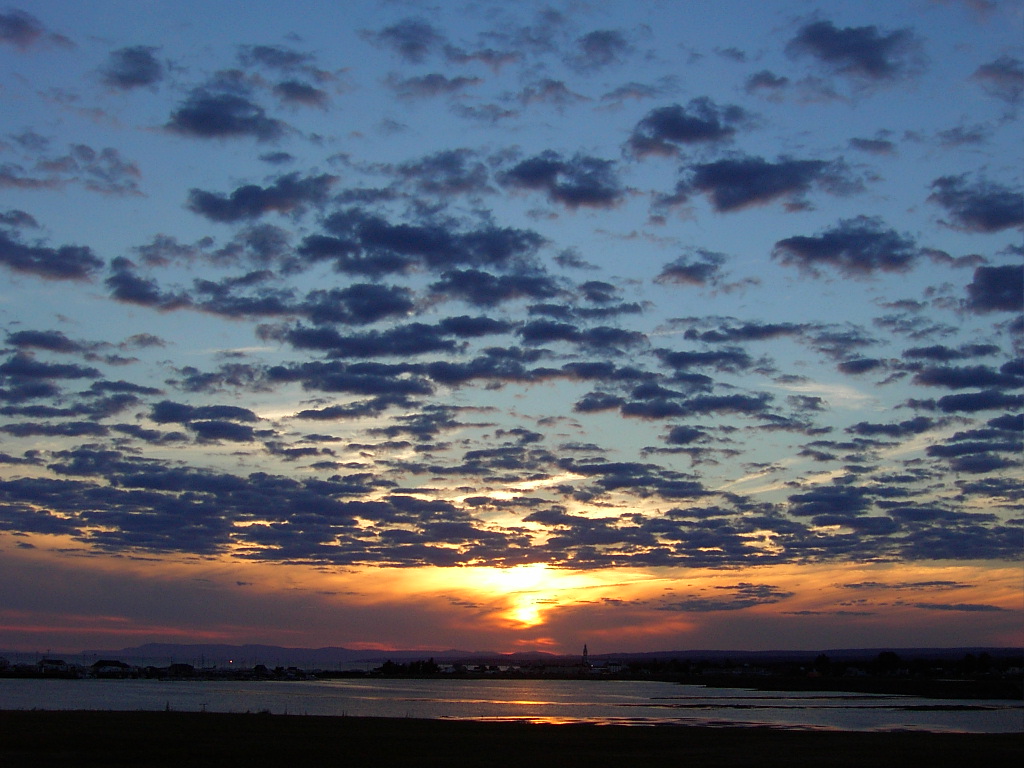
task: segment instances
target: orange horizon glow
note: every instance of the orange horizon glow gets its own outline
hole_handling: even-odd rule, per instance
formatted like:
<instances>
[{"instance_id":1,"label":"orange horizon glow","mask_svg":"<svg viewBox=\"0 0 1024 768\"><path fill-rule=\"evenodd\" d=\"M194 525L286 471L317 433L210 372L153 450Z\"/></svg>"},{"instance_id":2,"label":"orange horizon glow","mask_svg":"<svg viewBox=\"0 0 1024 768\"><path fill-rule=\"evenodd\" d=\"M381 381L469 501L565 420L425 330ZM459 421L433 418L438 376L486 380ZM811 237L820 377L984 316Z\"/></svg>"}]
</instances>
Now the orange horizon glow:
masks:
<instances>
[{"instance_id":1,"label":"orange horizon glow","mask_svg":"<svg viewBox=\"0 0 1024 768\"><path fill-rule=\"evenodd\" d=\"M4 547L0 577L16 595L19 579L54 600L29 606L9 600L0 615L0 648L48 647L83 648L104 637L111 646L148 642L266 643L292 647L344 647L359 650L485 650L497 653L534 650L576 654L584 643L612 652L729 646L738 650L797 645L843 646L844 638L879 637L878 645L1023 645L1020 599L1024 578L1015 564L949 562L774 565L740 569L563 569L540 563L510 567L327 568L296 564L246 562L228 558L175 560L74 557L35 536L33 548ZM746 585L771 587L763 599L750 599ZM89 604L107 607L91 615L80 608ZM730 600L750 600L735 611Z\"/></svg>"}]
</instances>

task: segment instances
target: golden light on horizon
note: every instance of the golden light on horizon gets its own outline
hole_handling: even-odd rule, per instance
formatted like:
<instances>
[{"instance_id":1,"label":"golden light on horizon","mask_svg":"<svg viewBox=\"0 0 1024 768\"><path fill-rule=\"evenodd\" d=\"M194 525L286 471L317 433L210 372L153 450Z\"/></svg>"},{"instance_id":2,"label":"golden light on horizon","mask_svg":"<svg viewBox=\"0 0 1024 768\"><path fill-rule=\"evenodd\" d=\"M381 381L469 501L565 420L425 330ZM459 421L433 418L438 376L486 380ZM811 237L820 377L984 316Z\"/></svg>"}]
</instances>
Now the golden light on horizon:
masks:
<instances>
[{"instance_id":1,"label":"golden light on horizon","mask_svg":"<svg viewBox=\"0 0 1024 768\"><path fill-rule=\"evenodd\" d=\"M560 589L557 585L558 577L543 562L500 569L487 569L484 580L485 588L509 599L509 605L501 614L520 628L531 628L544 623L544 605L554 605L558 602L555 596Z\"/></svg>"},{"instance_id":2,"label":"golden light on horizon","mask_svg":"<svg viewBox=\"0 0 1024 768\"><path fill-rule=\"evenodd\" d=\"M524 597L517 598L515 607L509 612L509 617L520 624L525 628L536 626L542 624L543 620L541 612L536 602Z\"/></svg>"},{"instance_id":3,"label":"golden light on horizon","mask_svg":"<svg viewBox=\"0 0 1024 768\"><path fill-rule=\"evenodd\" d=\"M249 642L255 637L291 647L307 645L386 649L444 649L466 645L500 651L542 649L565 654L588 640L592 649L638 650L650 647L675 648L734 643L747 632L763 632L768 642L809 643L811 635L826 643L885 635L893 645L907 642L909 628L928 627L936 642L953 644L979 626L1006 645L1018 645L1022 576L1019 567L962 561L901 563L768 564L742 569L569 569L542 562L503 568L489 566L396 568L354 566L335 568L240 559L227 554L199 559L132 558L117 562L86 556L83 544L72 537L53 535L18 537L0 534L1 628L21 649L45 642L77 653L84 647L126 645L142 642L179 642L188 637L214 642ZM166 606L168 594L185 590L185 604L137 618L121 608L143 600L147 606ZM30 604L21 598L30 585L46 588L52 599ZM262 623L268 615L280 617L281 628L269 636ZM101 611L75 610L98 594ZM764 548L773 546L768 537L753 540ZM214 618L204 608L212 603L220 606Z\"/></svg>"}]
</instances>

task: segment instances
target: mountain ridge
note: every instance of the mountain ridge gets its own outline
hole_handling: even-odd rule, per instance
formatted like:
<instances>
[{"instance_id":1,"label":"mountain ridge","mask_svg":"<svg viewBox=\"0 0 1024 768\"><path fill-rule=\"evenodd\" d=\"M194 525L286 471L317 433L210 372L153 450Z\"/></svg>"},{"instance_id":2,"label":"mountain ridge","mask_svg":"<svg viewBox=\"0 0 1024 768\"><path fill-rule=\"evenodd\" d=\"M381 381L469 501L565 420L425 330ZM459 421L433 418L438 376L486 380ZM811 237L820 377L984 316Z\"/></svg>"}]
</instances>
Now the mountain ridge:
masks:
<instances>
[{"instance_id":1,"label":"mountain ridge","mask_svg":"<svg viewBox=\"0 0 1024 768\"><path fill-rule=\"evenodd\" d=\"M254 665L312 667L326 669L339 668L345 665L414 660L517 662L536 660L561 660L583 658L581 654L559 654L537 650L506 653L491 651L471 651L456 649L355 649L338 646L304 648L259 644L196 644L148 643L128 648L82 651L78 656L122 660L143 659L166 664L184 662L205 666L237 665L241 668ZM973 647L911 647L845 648L793 650L780 649L772 650L701 649L637 652L590 653L590 661L618 661L671 659L716 661L727 660L746 662L809 659L823 654L834 660L873 659L881 652L891 652L905 658L956 659L968 654L998 656L1024 654L1024 649L1009 647Z\"/></svg>"}]
</instances>

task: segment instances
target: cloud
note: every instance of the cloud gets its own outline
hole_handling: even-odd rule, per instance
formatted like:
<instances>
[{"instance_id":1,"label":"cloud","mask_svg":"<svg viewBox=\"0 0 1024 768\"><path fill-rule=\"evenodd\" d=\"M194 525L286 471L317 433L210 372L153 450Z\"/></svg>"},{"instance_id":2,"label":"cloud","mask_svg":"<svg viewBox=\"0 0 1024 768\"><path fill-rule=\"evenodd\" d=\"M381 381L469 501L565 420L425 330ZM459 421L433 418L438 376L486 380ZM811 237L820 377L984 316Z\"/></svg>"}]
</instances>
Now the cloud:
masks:
<instances>
[{"instance_id":1,"label":"cloud","mask_svg":"<svg viewBox=\"0 0 1024 768\"><path fill-rule=\"evenodd\" d=\"M683 146L720 143L728 141L735 135L736 131L750 120L750 115L740 107L732 105L720 106L707 97L701 97L692 100L684 107L677 104L652 110L635 127L628 142L631 151L638 156L657 155L672 156L677 155Z\"/></svg>"},{"instance_id":2,"label":"cloud","mask_svg":"<svg viewBox=\"0 0 1024 768\"><path fill-rule=\"evenodd\" d=\"M667 397L645 398L624 402L619 409L623 416L651 420L660 420L672 418L686 418L694 416L714 414L765 415L769 412L771 396L765 393L753 395L734 394L724 395L698 395L694 397L683 398L673 393Z\"/></svg>"},{"instance_id":3,"label":"cloud","mask_svg":"<svg viewBox=\"0 0 1024 768\"><path fill-rule=\"evenodd\" d=\"M968 298L966 302L967 309L976 313L986 313L996 311L1021 312L1024 307L1024 265L1008 265L996 267L979 267L975 269L972 281L967 286Z\"/></svg>"},{"instance_id":4,"label":"cloud","mask_svg":"<svg viewBox=\"0 0 1024 768\"><path fill-rule=\"evenodd\" d=\"M844 164L835 161L782 159L775 163L756 157L741 157L700 164L688 167L688 177L677 186L675 199L684 199L691 193L698 192L707 195L717 212L734 212L751 206L766 204L780 198L788 198L786 209L791 210L804 210L810 206L802 198L814 184L832 193L845 193L859 189L859 184L851 178Z\"/></svg>"},{"instance_id":5,"label":"cloud","mask_svg":"<svg viewBox=\"0 0 1024 768\"><path fill-rule=\"evenodd\" d=\"M161 234L154 236L151 242L143 245L135 246L133 250L140 256L143 263L152 266L167 266L177 263L191 263L196 259L204 257L204 250L213 244L212 238L205 237L192 246L179 243L174 237Z\"/></svg>"},{"instance_id":6,"label":"cloud","mask_svg":"<svg viewBox=\"0 0 1024 768\"><path fill-rule=\"evenodd\" d=\"M526 344L533 345L564 341L608 352L617 349L637 346L646 342L646 337L638 332L604 326L583 330L572 324L541 320L526 322L517 332Z\"/></svg>"},{"instance_id":7,"label":"cloud","mask_svg":"<svg viewBox=\"0 0 1024 768\"><path fill-rule=\"evenodd\" d=\"M438 73L432 73L422 76L417 76L406 78L399 78L395 76L389 76L387 83L401 98L426 98L454 94L481 83L481 79L476 77L460 76L451 77Z\"/></svg>"},{"instance_id":8,"label":"cloud","mask_svg":"<svg viewBox=\"0 0 1024 768\"><path fill-rule=\"evenodd\" d=\"M332 260L337 271L376 277L404 273L417 266L444 272L456 266L487 267L522 272L532 261L545 240L533 231L487 224L478 228L464 228L450 220L412 224L393 223L381 216L356 207L332 214L323 223L330 235L308 235L297 250L299 255L309 262ZM468 281L476 277L483 281L494 277L480 272L462 275L449 271L450 279ZM499 282L509 282L504 278L493 278Z\"/></svg>"},{"instance_id":9,"label":"cloud","mask_svg":"<svg viewBox=\"0 0 1024 768\"><path fill-rule=\"evenodd\" d=\"M745 322L737 324L728 324L733 318L709 318L716 327L703 331L698 331L693 325L705 318L680 318L679 322L692 326L683 334L686 339L693 339L711 343L757 341L792 336L798 336L811 329L808 325L795 323Z\"/></svg>"},{"instance_id":10,"label":"cloud","mask_svg":"<svg viewBox=\"0 0 1024 768\"><path fill-rule=\"evenodd\" d=\"M309 362L284 366L273 366L265 373L269 382L301 382L304 389L314 391L346 393L360 395L394 395L403 396L431 394L435 389L423 375L402 364L388 364L380 362L368 362L350 363L336 360L325 362ZM308 412L324 413L320 410Z\"/></svg>"},{"instance_id":11,"label":"cloud","mask_svg":"<svg viewBox=\"0 0 1024 768\"><path fill-rule=\"evenodd\" d=\"M942 580L932 581L887 583L872 581L851 583L840 585L845 589L859 590L864 589L871 590L878 589L911 590L915 591L926 590L951 590L971 587L972 585L954 581Z\"/></svg>"},{"instance_id":12,"label":"cloud","mask_svg":"<svg viewBox=\"0 0 1024 768\"><path fill-rule=\"evenodd\" d=\"M0 12L0 44L4 43L9 44L23 51L41 42L50 42L65 47L73 47L71 41L62 35L47 32L42 23L34 16L24 11L17 9L13 9L5 13Z\"/></svg>"},{"instance_id":13,"label":"cloud","mask_svg":"<svg viewBox=\"0 0 1024 768\"><path fill-rule=\"evenodd\" d=\"M356 283L343 288L319 289L310 292L300 308L295 308L310 317L315 323L358 324L367 324L391 317L401 317L412 313L415 306L408 288L368 283Z\"/></svg>"},{"instance_id":14,"label":"cloud","mask_svg":"<svg viewBox=\"0 0 1024 768\"><path fill-rule=\"evenodd\" d=\"M7 13L0 14L0 41L12 44L22 49L26 48L36 41L42 35L44 30L40 22L33 16L23 11L13 10Z\"/></svg>"},{"instance_id":15,"label":"cloud","mask_svg":"<svg viewBox=\"0 0 1024 768\"><path fill-rule=\"evenodd\" d=\"M708 433L700 429L683 425L679 425L671 428L665 439L666 443L673 445L688 445L708 437Z\"/></svg>"},{"instance_id":16,"label":"cloud","mask_svg":"<svg viewBox=\"0 0 1024 768\"><path fill-rule=\"evenodd\" d=\"M760 605L774 604L793 596L795 593L782 590L773 585L742 582L731 586L717 586L713 588L732 593L719 597L689 597L677 600L670 598L664 598L664 603L658 607L661 611L704 612L741 610Z\"/></svg>"},{"instance_id":17,"label":"cloud","mask_svg":"<svg viewBox=\"0 0 1024 768\"><path fill-rule=\"evenodd\" d=\"M919 603L914 603L912 607L928 610L968 612L981 612L1004 611L1007 609L998 606L986 604L945 603L921 602Z\"/></svg>"},{"instance_id":18,"label":"cloud","mask_svg":"<svg viewBox=\"0 0 1024 768\"><path fill-rule=\"evenodd\" d=\"M655 495L668 500L693 499L711 495L696 476L674 471L652 464L639 462L594 460L575 461L571 457L558 460L558 465L562 470L590 479L589 494L601 494L618 491L628 492L640 497Z\"/></svg>"},{"instance_id":19,"label":"cloud","mask_svg":"<svg viewBox=\"0 0 1024 768\"><path fill-rule=\"evenodd\" d=\"M1018 104L1024 95L1024 64L1018 59L1004 55L989 63L979 66L971 77L990 95L1011 104Z\"/></svg>"},{"instance_id":20,"label":"cloud","mask_svg":"<svg viewBox=\"0 0 1024 768\"><path fill-rule=\"evenodd\" d=\"M58 424L25 422L4 424L0 427L0 431L19 437L39 436L56 437L102 437L108 433L108 428L104 425L91 421L65 421Z\"/></svg>"},{"instance_id":21,"label":"cloud","mask_svg":"<svg viewBox=\"0 0 1024 768\"><path fill-rule=\"evenodd\" d=\"M856 515L867 510L871 504L866 490L860 487L836 485L824 487L803 493L790 495L787 499L790 503L790 514L800 517L815 517L823 515Z\"/></svg>"},{"instance_id":22,"label":"cloud","mask_svg":"<svg viewBox=\"0 0 1024 768\"><path fill-rule=\"evenodd\" d=\"M39 228L39 225L35 218L26 212L18 209L11 209L11 210L0 212L0 226L16 229L26 228L33 229Z\"/></svg>"},{"instance_id":23,"label":"cloud","mask_svg":"<svg viewBox=\"0 0 1024 768\"><path fill-rule=\"evenodd\" d=\"M969 185L966 174L958 176L946 176L936 179L931 186L934 191L927 199L946 209L952 218L951 227L969 232L991 233L1010 228L1018 228L1024 225L1024 194L996 184L982 180Z\"/></svg>"},{"instance_id":24,"label":"cloud","mask_svg":"<svg viewBox=\"0 0 1024 768\"><path fill-rule=\"evenodd\" d=\"M986 423L992 428L1009 431L1024 432L1024 414L1005 414L1005 415L991 419Z\"/></svg>"},{"instance_id":25,"label":"cloud","mask_svg":"<svg viewBox=\"0 0 1024 768\"><path fill-rule=\"evenodd\" d=\"M925 453L929 456L949 459L951 470L958 472L966 472L976 474L989 473L997 469L1009 468L1019 464L1017 458L1024 449L1024 443L1016 436L1010 438L990 430L972 430L967 433L955 435L946 442L928 446ZM1007 458L998 454L1013 454Z\"/></svg>"},{"instance_id":26,"label":"cloud","mask_svg":"<svg viewBox=\"0 0 1024 768\"><path fill-rule=\"evenodd\" d=\"M296 80L284 80L274 86L273 93L283 102L321 108L325 108L329 100L326 92L307 83Z\"/></svg>"},{"instance_id":27,"label":"cloud","mask_svg":"<svg viewBox=\"0 0 1024 768\"><path fill-rule=\"evenodd\" d=\"M560 107L566 107L579 102L586 101L586 97L569 89L563 81L549 78L542 78L522 89L516 96L516 100L525 106L533 104L550 104Z\"/></svg>"},{"instance_id":28,"label":"cloud","mask_svg":"<svg viewBox=\"0 0 1024 768\"><path fill-rule=\"evenodd\" d=\"M196 189L190 190L188 204L189 209L213 221L227 223L257 218L270 211L281 213L301 212L307 205L320 205L325 202L331 186L337 181L337 177L325 174L302 178L297 172L277 178L271 186L246 185L238 188L227 196Z\"/></svg>"},{"instance_id":29,"label":"cloud","mask_svg":"<svg viewBox=\"0 0 1024 768\"><path fill-rule=\"evenodd\" d=\"M216 93L202 87L192 91L181 106L173 112L167 124L169 130L183 135L206 139L248 137L261 141L275 140L284 135L286 126L281 121L268 117L262 107L244 96L228 92Z\"/></svg>"},{"instance_id":30,"label":"cloud","mask_svg":"<svg viewBox=\"0 0 1024 768\"><path fill-rule=\"evenodd\" d=\"M990 389L977 392L942 396L937 402L938 408L944 412L951 413L970 413L983 410L989 410L1002 408L1009 409L1020 408L1024 403L1024 396L1007 394L998 390Z\"/></svg>"},{"instance_id":31,"label":"cloud","mask_svg":"<svg viewBox=\"0 0 1024 768\"><path fill-rule=\"evenodd\" d=\"M858 358L856 359L842 361L837 365L837 369L846 374L853 375L858 375L885 368L885 363L881 360L870 358Z\"/></svg>"},{"instance_id":32,"label":"cloud","mask_svg":"<svg viewBox=\"0 0 1024 768\"><path fill-rule=\"evenodd\" d=\"M787 51L795 55L808 55L816 59L833 72L871 81L883 81L896 79L914 69L919 42L909 28L886 33L882 32L874 25L867 26L838 28L830 21L817 21L804 25L787 45Z\"/></svg>"},{"instance_id":33,"label":"cloud","mask_svg":"<svg viewBox=\"0 0 1024 768\"><path fill-rule=\"evenodd\" d=\"M311 263L328 260L332 261L337 271L352 274L363 275L378 278L388 274L408 272L414 262L411 258L392 252L380 252L362 253L357 242L341 237L315 234L306 236L295 252L304 260Z\"/></svg>"},{"instance_id":34,"label":"cloud","mask_svg":"<svg viewBox=\"0 0 1024 768\"><path fill-rule=\"evenodd\" d=\"M577 39L575 55L571 58L571 63L577 68L584 71L599 69L615 64L621 63L631 51L631 47L623 34L616 30L595 30Z\"/></svg>"},{"instance_id":35,"label":"cloud","mask_svg":"<svg viewBox=\"0 0 1024 768\"><path fill-rule=\"evenodd\" d=\"M545 191L549 199L572 209L582 207L609 208L621 202L625 194L619 183L613 162L585 155L577 155L567 160L557 153L549 150L539 155L522 161L498 177L502 185L516 189Z\"/></svg>"},{"instance_id":36,"label":"cloud","mask_svg":"<svg viewBox=\"0 0 1024 768\"><path fill-rule=\"evenodd\" d=\"M239 59L245 66L263 66L284 71L291 71L309 68L315 58L310 54L282 46L256 45L246 45L239 48Z\"/></svg>"},{"instance_id":37,"label":"cloud","mask_svg":"<svg viewBox=\"0 0 1024 768\"><path fill-rule=\"evenodd\" d=\"M19 242L8 234L0 230L0 264L17 272L28 274L49 280L87 281L97 272L105 263L87 246L62 246L55 248L38 245L27 245Z\"/></svg>"},{"instance_id":38,"label":"cloud","mask_svg":"<svg viewBox=\"0 0 1024 768\"><path fill-rule=\"evenodd\" d=\"M466 64L476 62L482 63L496 72L500 71L504 66L522 61L524 55L518 51L504 51L491 48L485 48L469 51L447 43L444 47L444 56L447 61L456 64Z\"/></svg>"},{"instance_id":39,"label":"cloud","mask_svg":"<svg viewBox=\"0 0 1024 768\"><path fill-rule=\"evenodd\" d=\"M192 406L165 400L154 405L150 417L154 421L161 424L170 422L186 424L192 421L214 419L247 422L255 422L260 419L254 412L249 409L238 406L217 405L211 406Z\"/></svg>"},{"instance_id":40,"label":"cloud","mask_svg":"<svg viewBox=\"0 0 1024 768\"><path fill-rule=\"evenodd\" d=\"M281 290L265 286L274 276L269 270L254 271L239 278L226 278L220 281L194 279L190 298L180 308L191 305L202 310L232 318L254 318L285 315L300 309L292 304L293 292L287 289ZM164 309L179 308L165 305ZM252 293L244 293L248 288Z\"/></svg>"},{"instance_id":41,"label":"cloud","mask_svg":"<svg viewBox=\"0 0 1024 768\"><path fill-rule=\"evenodd\" d=\"M41 331L25 330L11 333L7 336L6 343L20 348L33 348L68 354L82 353L89 349L89 345L71 340L63 333L59 331Z\"/></svg>"},{"instance_id":42,"label":"cloud","mask_svg":"<svg viewBox=\"0 0 1024 768\"><path fill-rule=\"evenodd\" d=\"M141 195L137 184L142 173L134 162L124 160L117 149L110 147L97 150L86 144L71 144L64 155L47 155L40 153L50 145L48 141L35 148L41 151L34 159L31 175L22 167L12 164L0 166L0 187L10 187L24 189L58 189L69 183L78 183L90 191L114 195Z\"/></svg>"},{"instance_id":43,"label":"cloud","mask_svg":"<svg viewBox=\"0 0 1024 768\"><path fill-rule=\"evenodd\" d=\"M711 367L719 371L734 372L751 367L753 362L749 355L739 347L730 347L709 351L691 351L660 349L656 350L656 354L662 362L678 371L688 370L693 367Z\"/></svg>"},{"instance_id":44,"label":"cloud","mask_svg":"<svg viewBox=\"0 0 1024 768\"><path fill-rule=\"evenodd\" d=\"M123 302L165 310L172 310L190 306L192 302L183 295L163 292L155 281L141 277L136 270L136 265L128 259L119 256L111 262L110 269L111 274L104 281L114 299Z\"/></svg>"},{"instance_id":45,"label":"cloud","mask_svg":"<svg viewBox=\"0 0 1024 768\"><path fill-rule=\"evenodd\" d=\"M211 420L209 421L197 421L189 422L186 426L196 433L197 437L203 441L215 441L226 440L232 442L252 442L256 436L253 428L249 426L226 421Z\"/></svg>"},{"instance_id":46,"label":"cloud","mask_svg":"<svg viewBox=\"0 0 1024 768\"><path fill-rule=\"evenodd\" d=\"M213 251L206 250L215 243L209 236L202 238L193 246L185 246L185 250L221 265L234 264L243 265L250 264L263 268L276 264L286 273L301 271L303 264L296 256L288 230L268 223L254 223L237 230L230 241L220 248ZM147 263L152 263L152 252L145 253ZM157 247L163 243L156 242Z\"/></svg>"},{"instance_id":47,"label":"cloud","mask_svg":"<svg viewBox=\"0 0 1024 768\"><path fill-rule=\"evenodd\" d=\"M937 386L953 389L962 389L972 387L1008 387L1021 386L1024 382L1019 375L1008 372L996 371L987 366L977 365L960 367L944 366L927 366L916 371L913 378L915 383L926 386Z\"/></svg>"},{"instance_id":48,"label":"cloud","mask_svg":"<svg viewBox=\"0 0 1024 768\"><path fill-rule=\"evenodd\" d=\"M158 47L140 45L118 49L110 53L108 63L102 72L103 82L114 88L125 90L152 85L162 80L164 75L163 66L155 56Z\"/></svg>"},{"instance_id":49,"label":"cloud","mask_svg":"<svg viewBox=\"0 0 1024 768\"><path fill-rule=\"evenodd\" d=\"M43 379L48 380L63 379L99 378L100 373L97 369L73 364L58 364L39 361L31 354L19 352L0 365L0 375L14 379Z\"/></svg>"},{"instance_id":50,"label":"cloud","mask_svg":"<svg viewBox=\"0 0 1024 768\"><path fill-rule=\"evenodd\" d=\"M610 304L618 300L620 293L619 287L607 282L598 280L589 280L577 286L587 301L598 304Z\"/></svg>"},{"instance_id":51,"label":"cloud","mask_svg":"<svg viewBox=\"0 0 1024 768\"><path fill-rule=\"evenodd\" d=\"M770 98L775 96L788 87L790 83L789 78L775 74L769 70L762 70L749 76L745 82L744 89L748 94L762 94L766 95Z\"/></svg>"},{"instance_id":52,"label":"cloud","mask_svg":"<svg viewBox=\"0 0 1024 768\"><path fill-rule=\"evenodd\" d=\"M33 189L55 188L60 186L63 182L59 178L35 177L26 175L24 167L14 164L0 165L0 188Z\"/></svg>"},{"instance_id":53,"label":"cloud","mask_svg":"<svg viewBox=\"0 0 1024 768\"><path fill-rule=\"evenodd\" d=\"M406 18L377 32L366 31L360 34L367 40L381 47L389 49L396 53L404 60L411 63L421 63L430 55L440 51L445 41L444 35L428 22L413 18Z\"/></svg>"},{"instance_id":54,"label":"cloud","mask_svg":"<svg viewBox=\"0 0 1024 768\"><path fill-rule=\"evenodd\" d=\"M295 161L296 158L288 152L280 151L273 152L268 152L260 155L258 159L273 165L283 165Z\"/></svg>"},{"instance_id":55,"label":"cloud","mask_svg":"<svg viewBox=\"0 0 1024 768\"><path fill-rule=\"evenodd\" d=\"M885 423L859 422L847 428L846 431L859 435L872 436L882 436L896 438L900 438L914 435L929 431L939 425L933 419L923 416L919 416L896 423Z\"/></svg>"},{"instance_id":56,"label":"cloud","mask_svg":"<svg viewBox=\"0 0 1024 768\"><path fill-rule=\"evenodd\" d=\"M937 137L942 147L979 146L987 144L992 133L991 127L983 124L978 124L971 126L962 125L938 132Z\"/></svg>"},{"instance_id":57,"label":"cloud","mask_svg":"<svg viewBox=\"0 0 1024 768\"><path fill-rule=\"evenodd\" d=\"M513 324L484 316L473 317L465 315L444 318L439 323L439 328L443 333L464 338L474 338L511 332Z\"/></svg>"},{"instance_id":58,"label":"cloud","mask_svg":"<svg viewBox=\"0 0 1024 768\"><path fill-rule=\"evenodd\" d=\"M150 419L158 424L179 423L195 433L200 440L225 440L233 442L252 442L256 436L256 431L252 425L261 419L249 409L238 406L226 405L192 406L172 401L165 400L154 404L149 415Z\"/></svg>"},{"instance_id":59,"label":"cloud","mask_svg":"<svg viewBox=\"0 0 1024 768\"><path fill-rule=\"evenodd\" d=\"M999 8L999 0L930 0L934 3L953 4L960 4L974 12L977 16L983 20L987 20L990 14Z\"/></svg>"},{"instance_id":60,"label":"cloud","mask_svg":"<svg viewBox=\"0 0 1024 768\"><path fill-rule=\"evenodd\" d=\"M400 356L404 357L434 352L454 353L457 348L456 342L440 333L438 327L420 323L412 323L382 331L375 330L358 334L342 334L333 328L297 326L284 332L283 339L298 349L324 350L330 356L336 358L347 358L351 357L366 358Z\"/></svg>"},{"instance_id":61,"label":"cloud","mask_svg":"<svg viewBox=\"0 0 1024 768\"><path fill-rule=\"evenodd\" d=\"M719 283L722 273L722 265L727 261L727 257L723 254L702 249L698 249L694 254L681 256L664 266L660 274L655 278L656 282L663 284L673 284L699 286L715 285Z\"/></svg>"},{"instance_id":62,"label":"cloud","mask_svg":"<svg viewBox=\"0 0 1024 768\"><path fill-rule=\"evenodd\" d=\"M795 236L776 242L771 257L788 266L796 266L803 271L814 276L820 276L820 267L828 266L849 277L864 277L877 271L890 272L903 272L909 270L920 257L921 251L911 239L885 227L878 217L859 216L853 219L841 220L837 226L817 236Z\"/></svg>"},{"instance_id":63,"label":"cloud","mask_svg":"<svg viewBox=\"0 0 1024 768\"><path fill-rule=\"evenodd\" d=\"M414 161L408 161L395 167L392 171L403 180L413 184L418 192L446 197L459 194L480 194L494 191L488 184L489 173L485 164L478 159L472 150L464 149L454 149L441 151Z\"/></svg>"},{"instance_id":64,"label":"cloud","mask_svg":"<svg viewBox=\"0 0 1024 768\"><path fill-rule=\"evenodd\" d=\"M664 82L655 85L635 82L631 82L617 87L601 96L601 101L619 106L630 100L640 101L654 98L662 95L670 90L669 86Z\"/></svg>"},{"instance_id":65,"label":"cloud","mask_svg":"<svg viewBox=\"0 0 1024 768\"><path fill-rule=\"evenodd\" d=\"M89 190L103 193L119 195L136 195L141 194L138 189L137 181L141 174L135 163L123 159L115 148L104 148L98 152L86 145L77 144L71 146L69 155L56 161L66 173L77 174L80 182ZM47 164L41 164L41 168L45 170Z\"/></svg>"},{"instance_id":66,"label":"cloud","mask_svg":"<svg viewBox=\"0 0 1024 768\"><path fill-rule=\"evenodd\" d=\"M850 138L849 142L849 146L854 149L871 154L878 155L891 155L895 154L896 146L893 142L887 139Z\"/></svg>"}]
</instances>

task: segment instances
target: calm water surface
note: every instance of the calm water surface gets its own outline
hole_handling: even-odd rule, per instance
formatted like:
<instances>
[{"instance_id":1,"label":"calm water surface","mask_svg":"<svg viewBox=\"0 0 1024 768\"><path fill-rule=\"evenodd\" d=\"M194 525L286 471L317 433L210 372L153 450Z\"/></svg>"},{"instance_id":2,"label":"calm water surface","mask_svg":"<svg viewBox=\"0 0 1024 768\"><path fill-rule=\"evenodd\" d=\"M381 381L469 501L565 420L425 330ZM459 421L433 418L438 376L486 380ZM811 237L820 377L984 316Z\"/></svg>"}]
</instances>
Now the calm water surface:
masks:
<instances>
[{"instance_id":1,"label":"calm water surface","mask_svg":"<svg viewBox=\"0 0 1024 768\"><path fill-rule=\"evenodd\" d=\"M842 693L804 693L717 689L661 682L617 681L499 680L402 680L388 679L279 682L275 681L241 682L130 680L40 680L0 679L0 709L162 710L228 712L262 712L338 716L360 716L614 723L642 725L765 725L788 728L830 728L848 730L886 730L907 729L933 731L1024 732L1024 703L1013 701L944 700Z\"/></svg>"}]
</instances>

